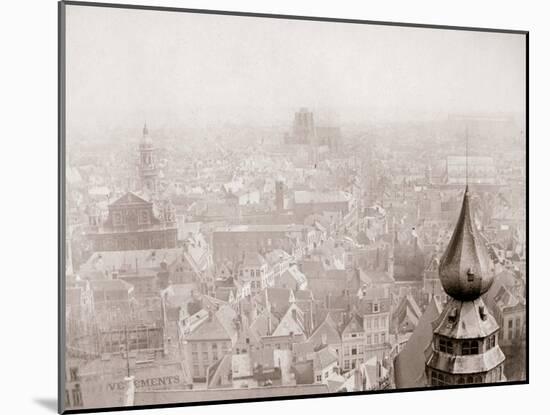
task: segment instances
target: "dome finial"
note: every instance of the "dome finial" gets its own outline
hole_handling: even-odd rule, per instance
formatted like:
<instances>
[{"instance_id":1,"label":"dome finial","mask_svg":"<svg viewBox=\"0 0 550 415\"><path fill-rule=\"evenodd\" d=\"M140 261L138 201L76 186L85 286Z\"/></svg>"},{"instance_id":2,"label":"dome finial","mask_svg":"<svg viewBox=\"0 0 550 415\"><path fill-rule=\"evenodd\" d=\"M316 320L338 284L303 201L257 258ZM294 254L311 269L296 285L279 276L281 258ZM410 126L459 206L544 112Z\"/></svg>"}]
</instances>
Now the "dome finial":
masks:
<instances>
[{"instance_id":1,"label":"dome finial","mask_svg":"<svg viewBox=\"0 0 550 415\"><path fill-rule=\"evenodd\" d=\"M143 135L144 137L148 135L148 130L146 122L144 124L143 131Z\"/></svg>"},{"instance_id":2,"label":"dome finial","mask_svg":"<svg viewBox=\"0 0 550 415\"><path fill-rule=\"evenodd\" d=\"M488 291L494 279L492 262L485 246L481 240L472 216L470 204L470 194L466 185L461 211L452 236L446 250L441 259L439 273L442 285L447 294L460 301L468 301L476 299Z\"/></svg>"}]
</instances>

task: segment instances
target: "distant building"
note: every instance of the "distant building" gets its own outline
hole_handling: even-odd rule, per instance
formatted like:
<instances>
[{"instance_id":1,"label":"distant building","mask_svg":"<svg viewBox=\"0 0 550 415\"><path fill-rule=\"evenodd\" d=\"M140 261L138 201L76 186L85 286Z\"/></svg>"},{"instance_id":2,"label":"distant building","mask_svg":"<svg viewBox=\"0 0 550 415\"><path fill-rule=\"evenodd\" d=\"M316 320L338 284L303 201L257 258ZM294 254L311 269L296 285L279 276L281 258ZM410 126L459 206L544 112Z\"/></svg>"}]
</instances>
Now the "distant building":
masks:
<instances>
[{"instance_id":1,"label":"distant building","mask_svg":"<svg viewBox=\"0 0 550 415\"><path fill-rule=\"evenodd\" d=\"M292 130L291 134L285 134L284 140L285 144L302 145L310 145L316 147L324 146L333 151L338 151L340 147L341 137L341 131L339 127L333 126L316 126L314 120L314 114L306 108L302 108L294 114L294 118Z\"/></svg>"},{"instance_id":2,"label":"distant building","mask_svg":"<svg viewBox=\"0 0 550 415\"><path fill-rule=\"evenodd\" d=\"M213 256L214 262L231 261L235 263L241 260L247 251L266 252L276 249L280 249L291 255L295 248L306 243L308 235L308 227L301 225L235 225L215 228L212 238Z\"/></svg>"},{"instance_id":3,"label":"distant building","mask_svg":"<svg viewBox=\"0 0 550 415\"><path fill-rule=\"evenodd\" d=\"M152 140L148 132L146 123L143 128L143 134L139 146L139 159L138 170L142 188L143 189L149 192L154 193L158 191L158 167L156 163L155 150Z\"/></svg>"},{"instance_id":4,"label":"distant building","mask_svg":"<svg viewBox=\"0 0 550 415\"><path fill-rule=\"evenodd\" d=\"M90 224L85 233L92 243L93 251L115 251L172 248L176 247L177 239L177 229L175 213L172 206L168 201L157 206L151 201L145 199L132 192L128 192L108 206L108 216L103 222L94 209L94 216L90 216Z\"/></svg>"},{"instance_id":5,"label":"distant building","mask_svg":"<svg viewBox=\"0 0 550 415\"><path fill-rule=\"evenodd\" d=\"M342 216L346 216L352 208L353 196L349 193L342 191L335 191L325 192L305 190L298 190L294 192L294 210L296 217L302 220L308 216L314 214L321 214L324 212L339 212Z\"/></svg>"},{"instance_id":6,"label":"distant building","mask_svg":"<svg viewBox=\"0 0 550 415\"><path fill-rule=\"evenodd\" d=\"M493 158L491 157L480 157L448 156L446 160L446 183L456 185L465 185L466 183L482 185L492 185L497 184L496 175L497 173Z\"/></svg>"}]
</instances>

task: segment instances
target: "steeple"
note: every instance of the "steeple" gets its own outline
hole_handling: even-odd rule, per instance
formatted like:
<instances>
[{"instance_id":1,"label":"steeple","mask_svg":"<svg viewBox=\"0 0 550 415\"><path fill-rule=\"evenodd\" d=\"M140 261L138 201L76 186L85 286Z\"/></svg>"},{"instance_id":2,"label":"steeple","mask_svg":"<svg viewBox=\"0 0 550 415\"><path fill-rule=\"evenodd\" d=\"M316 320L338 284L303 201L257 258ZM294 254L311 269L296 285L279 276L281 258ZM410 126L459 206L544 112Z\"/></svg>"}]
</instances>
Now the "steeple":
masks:
<instances>
[{"instance_id":1,"label":"steeple","mask_svg":"<svg viewBox=\"0 0 550 415\"><path fill-rule=\"evenodd\" d=\"M426 376L428 384L433 386L499 382L505 379L503 368L505 357L498 344L499 325L489 312L481 296L488 291L494 280L493 264L483 242L480 238L472 216L469 190L466 186L460 213L454 232L439 265L439 275L443 288L450 297L438 318L432 323L433 335L431 344L426 352Z\"/></svg>"},{"instance_id":2,"label":"steeple","mask_svg":"<svg viewBox=\"0 0 550 415\"><path fill-rule=\"evenodd\" d=\"M150 192L155 193L157 190L158 170L156 165L155 154L155 149L151 138L149 134L148 128L145 122L142 131L143 133L142 138L139 144L139 156L138 169L142 188Z\"/></svg>"},{"instance_id":3,"label":"steeple","mask_svg":"<svg viewBox=\"0 0 550 415\"><path fill-rule=\"evenodd\" d=\"M470 204L470 192L466 185L460 214L454 232L440 263L439 272L442 285L447 294L455 299L462 301L468 301L476 299L488 291L494 281L494 267L486 248L480 237L472 216Z\"/></svg>"}]
</instances>

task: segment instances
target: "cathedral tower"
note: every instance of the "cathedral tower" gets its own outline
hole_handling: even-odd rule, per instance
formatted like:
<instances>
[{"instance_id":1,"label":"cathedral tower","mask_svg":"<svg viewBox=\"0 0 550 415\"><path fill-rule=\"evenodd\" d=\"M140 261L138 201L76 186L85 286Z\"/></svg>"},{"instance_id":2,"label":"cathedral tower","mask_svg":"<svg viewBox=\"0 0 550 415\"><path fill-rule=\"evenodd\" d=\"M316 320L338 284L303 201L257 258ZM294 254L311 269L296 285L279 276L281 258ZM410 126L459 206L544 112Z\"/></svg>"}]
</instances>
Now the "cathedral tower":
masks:
<instances>
[{"instance_id":1,"label":"cathedral tower","mask_svg":"<svg viewBox=\"0 0 550 415\"><path fill-rule=\"evenodd\" d=\"M433 386L490 383L504 381L503 366L505 357L498 344L499 326L490 314L481 297L492 285L494 278L493 264L479 235L471 213L469 189L466 187L461 210L454 232L439 265L439 275L443 288L450 298L439 317L433 322L433 340L426 352L426 377L429 385Z\"/></svg>"}]
</instances>

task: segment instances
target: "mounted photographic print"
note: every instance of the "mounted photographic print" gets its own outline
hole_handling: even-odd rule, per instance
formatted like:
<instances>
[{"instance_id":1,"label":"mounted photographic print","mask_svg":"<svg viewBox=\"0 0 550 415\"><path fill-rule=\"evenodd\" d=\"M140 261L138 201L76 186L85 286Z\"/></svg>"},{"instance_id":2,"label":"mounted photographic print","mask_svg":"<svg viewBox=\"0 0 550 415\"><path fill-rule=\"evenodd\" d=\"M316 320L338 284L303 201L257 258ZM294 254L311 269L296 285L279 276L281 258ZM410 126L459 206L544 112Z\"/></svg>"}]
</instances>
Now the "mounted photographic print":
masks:
<instances>
[{"instance_id":1,"label":"mounted photographic print","mask_svg":"<svg viewBox=\"0 0 550 415\"><path fill-rule=\"evenodd\" d=\"M72 412L237 402L528 383L528 249L527 244L528 32L278 15L75 2L59 2L60 247L59 314L59 411Z\"/></svg>"}]
</instances>

